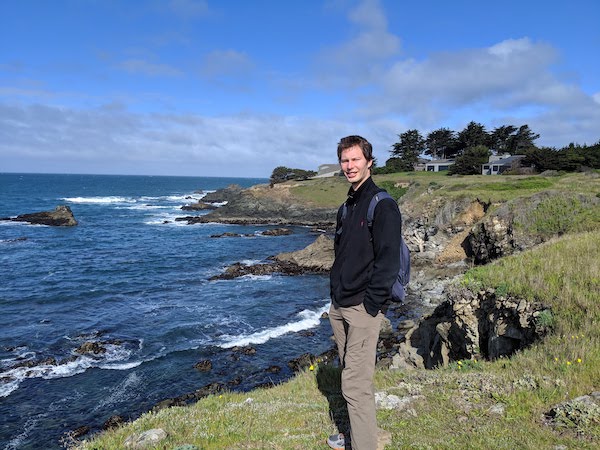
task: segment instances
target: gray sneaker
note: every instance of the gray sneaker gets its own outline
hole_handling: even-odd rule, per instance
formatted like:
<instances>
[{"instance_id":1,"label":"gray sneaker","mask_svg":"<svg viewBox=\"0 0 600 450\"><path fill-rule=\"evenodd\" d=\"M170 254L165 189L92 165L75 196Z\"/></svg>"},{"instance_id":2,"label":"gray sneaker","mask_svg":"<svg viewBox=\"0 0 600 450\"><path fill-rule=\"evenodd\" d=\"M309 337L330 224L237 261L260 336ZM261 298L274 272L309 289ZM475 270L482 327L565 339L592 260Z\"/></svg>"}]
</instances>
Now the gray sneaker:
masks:
<instances>
[{"instance_id":1,"label":"gray sneaker","mask_svg":"<svg viewBox=\"0 0 600 450\"><path fill-rule=\"evenodd\" d=\"M327 443L332 449L337 450L345 450L345 440L344 435L343 433L340 433L329 436L327 440Z\"/></svg>"}]
</instances>

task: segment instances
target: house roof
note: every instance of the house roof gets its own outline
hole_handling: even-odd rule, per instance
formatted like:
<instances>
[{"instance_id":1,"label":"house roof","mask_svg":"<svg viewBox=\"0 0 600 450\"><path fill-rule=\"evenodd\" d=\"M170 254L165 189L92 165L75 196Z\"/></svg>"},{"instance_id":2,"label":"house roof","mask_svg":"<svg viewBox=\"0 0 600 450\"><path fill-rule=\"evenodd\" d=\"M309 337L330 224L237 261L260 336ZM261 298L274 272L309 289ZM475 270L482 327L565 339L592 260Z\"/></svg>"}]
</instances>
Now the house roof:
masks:
<instances>
[{"instance_id":1,"label":"house roof","mask_svg":"<svg viewBox=\"0 0 600 450\"><path fill-rule=\"evenodd\" d=\"M430 160L425 163L427 164L446 164L453 163L456 161L453 159L440 159L436 160Z\"/></svg>"},{"instance_id":2,"label":"house roof","mask_svg":"<svg viewBox=\"0 0 600 450\"><path fill-rule=\"evenodd\" d=\"M519 160L525 158L525 155L514 155L509 157L487 163L487 165L502 165L500 166L506 165L510 165L514 162Z\"/></svg>"}]
</instances>

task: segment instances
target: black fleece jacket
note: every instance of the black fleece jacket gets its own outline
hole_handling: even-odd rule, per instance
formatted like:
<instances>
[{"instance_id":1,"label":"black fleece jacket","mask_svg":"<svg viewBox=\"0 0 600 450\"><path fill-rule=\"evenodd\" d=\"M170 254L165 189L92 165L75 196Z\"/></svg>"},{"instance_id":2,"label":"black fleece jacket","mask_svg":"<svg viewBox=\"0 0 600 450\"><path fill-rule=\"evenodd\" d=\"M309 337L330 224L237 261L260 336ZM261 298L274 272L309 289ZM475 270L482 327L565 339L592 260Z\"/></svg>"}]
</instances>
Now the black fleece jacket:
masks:
<instances>
[{"instance_id":1,"label":"black fleece jacket","mask_svg":"<svg viewBox=\"0 0 600 450\"><path fill-rule=\"evenodd\" d=\"M372 230L367 226L367 210L372 197L381 191L369 177L356 192L351 187L346 201L347 212L342 224L342 205L338 211L335 241L335 260L330 273L331 297L334 305L343 307L354 306L364 303L365 308L370 315L376 316L379 311L386 311L391 295L391 288L397 276L400 264L401 217L397 204L391 200L381 200L375 209Z\"/></svg>"}]
</instances>

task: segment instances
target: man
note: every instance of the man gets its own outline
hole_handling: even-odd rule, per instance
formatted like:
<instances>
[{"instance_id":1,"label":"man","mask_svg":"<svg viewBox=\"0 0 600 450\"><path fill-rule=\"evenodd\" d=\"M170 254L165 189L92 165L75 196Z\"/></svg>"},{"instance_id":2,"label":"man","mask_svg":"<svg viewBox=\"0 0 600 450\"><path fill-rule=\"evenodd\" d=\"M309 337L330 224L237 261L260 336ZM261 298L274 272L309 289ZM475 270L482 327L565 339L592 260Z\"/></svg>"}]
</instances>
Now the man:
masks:
<instances>
[{"instance_id":1,"label":"man","mask_svg":"<svg viewBox=\"0 0 600 450\"><path fill-rule=\"evenodd\" d=\"M359 136L349 136L340 140L338 147L338 157L341 168L346 178L351 185L346 203L346 214L342 221L343 204L338 211L335 241L335 259L330 276L332 302L329 315L342 367L342 392L347 404L350 423L350 439L342 434L331 436L328 440L329 447L343 449L349 440L353 450L376 450L378 439L373 379L376 360L376 352L381 322L390 300L391 290L399 270L401 216L397 204L392 201L380 201L375 208L372 227L367 225L367 210L372 197L380 191L371 178L371 168L373 164L372 147L367 140Z\"/></svg>"}]
</instances>

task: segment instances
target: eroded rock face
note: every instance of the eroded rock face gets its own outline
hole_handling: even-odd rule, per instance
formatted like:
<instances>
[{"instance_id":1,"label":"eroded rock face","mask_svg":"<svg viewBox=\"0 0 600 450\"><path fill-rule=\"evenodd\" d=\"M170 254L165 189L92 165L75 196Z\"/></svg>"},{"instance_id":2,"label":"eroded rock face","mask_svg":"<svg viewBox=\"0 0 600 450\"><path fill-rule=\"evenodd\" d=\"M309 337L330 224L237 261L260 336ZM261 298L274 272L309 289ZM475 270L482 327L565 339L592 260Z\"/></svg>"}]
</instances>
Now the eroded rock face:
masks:
<instances>
[{"instance_id":1,"label":"eroded rock face","mask_svg":"<svg viewBox=\"0 0 600 450\"><path fill-rule=\"evenodd\" d=\"M506 255L513 253L515 247L513 239L512 224L507 218L492 216L473 227L467 238L468 252L474 259L475 263L482 264Z\"/></svg>"},{"instance_id":2,"label":"eroded rock face","mask_svg":"<svg viewBox=\"0 0 600 450\"><path fill-rule=\"evenodd\" d=\"M334 240L325 235L320 235L312 244L301 250L293 252L282 253L274 257L276 261L285 262L291 262L303 268L318 271L329 271L333 265L334 255Z\"/></svg>"},{"instance_id":3,"label":"eroded rock face","mask_svg":"<svg viewBox=\"0 0 600 450\"><path fill-rule=\"evenodd\" d=\"M211 277L210 280L215 280L232 279L247 275L268 275L274 273L279 273L287 275L300 275L306 273L324 273L330 270L334 260L333 240L325 235L320 235L314 242L305 248L298 251L282 253L271 258L274 262L269 262L250 265L246 265L238 262L226 268L224 272L218 275Z\"/></svg>"},{"instance_id":4,"label":"eroded rock face","mask_svg":"<svg viewBox=\"0 0 600 450\"><path fill-rule=\"evenodd\" d=\"M550 314L550 309L541 304L511 297L497 296L493 289L474 293L464 288L453 286L448 289L448 299L406 333L405 340L399 347L398 354L394 356L392 367L409 368L433 368L446 365L452 361L476 358L495 359L504 356L509 356L518 350L527 347L548 332L539 319L541 314Z\"/></svg>"},{"instance_id":5,"label":"eroded rock face","mask_svg":"<svg viewBox=\"0 0 600 450\"><path fill-rule=\"evenodd\" d=\"M20 215L15 218L4 218L0 220L6 220L22 222L27 222L33 224L53 226L74 226L78 224L70 208L65 205L59 205L53 210Z\"/></svg>"}]
</instances>

